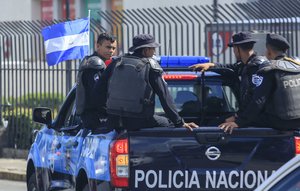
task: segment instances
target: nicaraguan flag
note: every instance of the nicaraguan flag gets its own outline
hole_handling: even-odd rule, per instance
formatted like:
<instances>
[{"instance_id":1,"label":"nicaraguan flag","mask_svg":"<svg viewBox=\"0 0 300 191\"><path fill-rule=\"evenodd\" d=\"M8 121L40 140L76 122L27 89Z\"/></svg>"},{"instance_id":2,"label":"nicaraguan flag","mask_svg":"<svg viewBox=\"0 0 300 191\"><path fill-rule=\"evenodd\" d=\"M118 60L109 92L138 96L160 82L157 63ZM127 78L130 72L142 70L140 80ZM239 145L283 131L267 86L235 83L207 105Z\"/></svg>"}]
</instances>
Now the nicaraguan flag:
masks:
<instances>
[{"instance_id":1,"label":"nicaraguan flag","mask_svg":"<svg viewBox=\"0 0 300 191\"><path fill-rule=\"evenodd\" d=\"M72 21L65 22L49 26L42 29L42 35L44 39L45 48L46 52L46 57L49 67L63 61L67 60L78 59L82 58L88 55L89 49L89 18L83 18L85 19L80 19Z\"/></svg>"}]
</instances>

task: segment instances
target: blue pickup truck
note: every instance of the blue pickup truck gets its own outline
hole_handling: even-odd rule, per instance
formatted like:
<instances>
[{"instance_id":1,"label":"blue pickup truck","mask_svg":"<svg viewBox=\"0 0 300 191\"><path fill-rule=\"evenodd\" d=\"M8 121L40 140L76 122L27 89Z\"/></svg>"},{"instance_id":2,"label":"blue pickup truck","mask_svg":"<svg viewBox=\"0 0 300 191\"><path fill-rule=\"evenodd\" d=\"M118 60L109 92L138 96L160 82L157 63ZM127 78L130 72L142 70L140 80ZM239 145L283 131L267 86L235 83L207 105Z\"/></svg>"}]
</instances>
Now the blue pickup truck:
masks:
<instances>
[{"instance_id":1,"label":"blue pickup truck","mask_svg":"<svg viewBox=\"0 0 300 191\"><path fill-rule=\"evenodd\" d=\"M184 128L165 128L159 127L131 132L122 132L118 134L114 131L109 131L105 127L94 130L83 129L80 118L76 113L75 100L76 86L69 92L56 118L52 120L52 114L49 108L35 108L33 112L33 121L46 125L36 134L28 156L27 171L27 185L28 191L68 190L85 191L113 191L180 190L253 190L272 174L277 169L300 152L300 144L299 133L294 131L279 131L268 128L257 128L253 127L237 129L231 134L226 134L216 126L225 118L236 112L239 105L238 89L239 87L238 80L233 77L232 71L223 69L210 71L202 73L187 70L186 64L201 62L202 57L161 57L161 65L167 67L163 77L167 83L179 113L187 121L193 121L202 127L189 131ZM155 110L157 114L164 115L163 110L157 98ZM172 65L181 64L184 68Z\"/></svg>"}]
</instances>

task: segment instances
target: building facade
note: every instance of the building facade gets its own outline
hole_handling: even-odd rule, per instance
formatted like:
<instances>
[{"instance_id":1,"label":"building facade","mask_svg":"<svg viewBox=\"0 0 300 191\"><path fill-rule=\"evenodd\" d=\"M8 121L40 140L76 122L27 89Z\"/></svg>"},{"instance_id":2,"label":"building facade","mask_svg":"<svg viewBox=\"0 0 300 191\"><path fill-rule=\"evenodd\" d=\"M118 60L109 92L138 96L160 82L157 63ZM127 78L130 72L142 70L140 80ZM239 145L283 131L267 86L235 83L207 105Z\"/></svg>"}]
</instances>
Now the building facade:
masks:
<instances>
[{"instance_id":1,"label":"building facade","mask_svg":"<svg viewBox=\"0 0 300 191\"><path fill-rule=\"evenodd\" d=\"M72 19L84 17L88 16L88 10L91 10L91 17L95 18L99 17L96 10L103 10L101 11L110 10L134 9L143 8L163 7L178 6L208 5L212 5L214 1L216 1L221 4L225 3L244 2L258 1L256 0L190 0L153 0L149 1L143 0L11 0L1 2L0 13L0 21L32 20L43 20L64 19L68 18Z\"/></svg>"}]
</instances>

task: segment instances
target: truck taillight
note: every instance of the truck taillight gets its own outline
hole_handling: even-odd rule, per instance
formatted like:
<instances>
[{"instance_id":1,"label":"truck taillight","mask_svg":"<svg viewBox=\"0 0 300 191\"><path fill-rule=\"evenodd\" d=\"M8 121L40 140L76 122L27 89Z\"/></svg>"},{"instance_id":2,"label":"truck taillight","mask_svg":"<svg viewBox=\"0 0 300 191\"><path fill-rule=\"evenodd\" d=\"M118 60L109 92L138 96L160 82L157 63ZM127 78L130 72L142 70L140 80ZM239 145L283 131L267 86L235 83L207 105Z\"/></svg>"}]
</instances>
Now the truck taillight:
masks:
<instances>
[{"instance_id":1,"label":"truck taillight","mask_svg":"<svg viewBox=\"0 0 300 191\"><path fill-rule=\"evenodd\" d=\"M296 155L300 154L300 137L294 137L295 145L295 153Z\"/></svg>"},{"instance_id":2,"label":"truck taillight","mask_svg":"<svg viewBox=\"0 0 300 191\"><path fill-rule=\"evenodd\" d=\"M115 187L128 187L129 168L128 153L128 139L121 139L113 142L110 147L110 166L111 180L111 184Z\"/></svg>"},{"instance_id":3,"label":"truck taillight","mask_svg":"<svg viewBox=\"0 0 300 191\"><path fill-rule=\"evenodd\" d=\"M197 75L177 75L169 74L165 74L164 76L163 74L163 78L166 80L193 80L197 78Z\"/></svg>"}]
</instances>

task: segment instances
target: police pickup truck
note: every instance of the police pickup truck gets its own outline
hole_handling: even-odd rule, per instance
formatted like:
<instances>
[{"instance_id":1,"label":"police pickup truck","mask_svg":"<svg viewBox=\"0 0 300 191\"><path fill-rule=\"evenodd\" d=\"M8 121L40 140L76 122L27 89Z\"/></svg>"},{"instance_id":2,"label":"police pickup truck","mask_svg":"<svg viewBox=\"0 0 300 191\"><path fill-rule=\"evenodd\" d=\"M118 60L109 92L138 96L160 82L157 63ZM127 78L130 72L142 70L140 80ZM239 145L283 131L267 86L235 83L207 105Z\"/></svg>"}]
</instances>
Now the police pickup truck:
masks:
<instances>
[{"instance_id":1,"label":"police pickup truck","mask_svg":"<svg viewBox=\"0 0 300 191\"><path fill-rule=\"evenodd\" d=\"M33 121L46 124L36 135L28 156L27 171L27 187L29 191L68 190L84 191L93 190L129 190L133 191L160 190L253 190L265 180L277 169L290 159L300 152L300 141L298 132L285 132L274 130L270 128L256 128L252 127L237 129L231 134L226 134L216 126L225 118L236 112L239 104L238 92L239 83L230 70L217 70L201 73L187 70L187 65L202 62L209 61L204 57L161 57L161 66L167 67L163 77L167 83L180 115L187 121L194 121L201 127L190 131L184 128L164 128L160 127L130 132L117 133L113 131L107 131L105 127L92 131L82 128L81 121L75 110L75 86L67 96L56 118L52 121L52 114L50 108L35 108L33 114ZM155 112L160 115L164 115L162 108L157 98ZM176 65L180 64L181 68Z\"/></svg>"}]
</instances>

